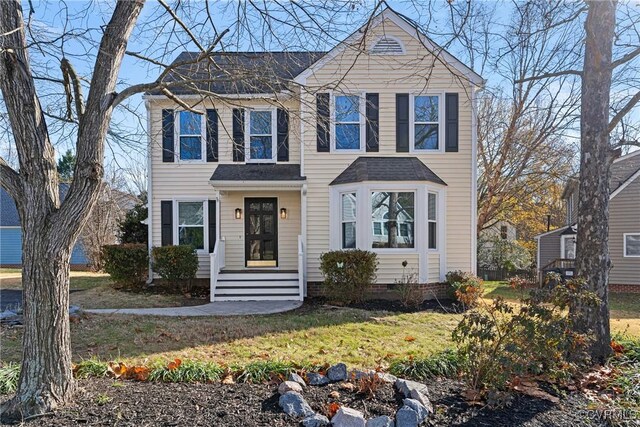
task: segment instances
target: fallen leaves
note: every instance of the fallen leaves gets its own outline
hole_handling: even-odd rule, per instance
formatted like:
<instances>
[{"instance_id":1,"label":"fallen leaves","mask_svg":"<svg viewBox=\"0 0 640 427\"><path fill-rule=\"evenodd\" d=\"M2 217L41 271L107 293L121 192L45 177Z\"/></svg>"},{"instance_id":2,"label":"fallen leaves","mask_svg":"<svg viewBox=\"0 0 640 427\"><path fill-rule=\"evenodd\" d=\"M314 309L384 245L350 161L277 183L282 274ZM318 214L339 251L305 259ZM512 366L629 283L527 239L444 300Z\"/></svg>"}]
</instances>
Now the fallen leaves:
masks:
<instances>
[{"instance_id":1,"label":"fallen leaves","mask_svg":"<svg viewBox=\"0 0 640 427\"><path fill-rule=\"evenodd\" d=\"M128 379L138 381L145 381L148 379L150 372L150 368L143 366L137 366L127 367L123 362L115 363L111 362L108 366L107 373L110 376L117 379Z\"/></svg>"},{"instance_id":2,"label":"fallen leaves","mask_svg":"<svg viewBox=\"0 0 640 427\"><path fill-rule=\"evenodd\" d=\"M413 342L417 339L415 337L411 336L405 336L404 340L408 342Z\"/></svg>"},{"instance_id":3,"label":"fallen leaves","mask_svg":"<svg viewBox=\"0 0 640 427\"><path fill-rule=\"evenodd\" d=\"M181 359L176 358L176 359L168 364L167 367L168 370L175 370L179 368L182 362Z\"/></svg>"}]
</instances>

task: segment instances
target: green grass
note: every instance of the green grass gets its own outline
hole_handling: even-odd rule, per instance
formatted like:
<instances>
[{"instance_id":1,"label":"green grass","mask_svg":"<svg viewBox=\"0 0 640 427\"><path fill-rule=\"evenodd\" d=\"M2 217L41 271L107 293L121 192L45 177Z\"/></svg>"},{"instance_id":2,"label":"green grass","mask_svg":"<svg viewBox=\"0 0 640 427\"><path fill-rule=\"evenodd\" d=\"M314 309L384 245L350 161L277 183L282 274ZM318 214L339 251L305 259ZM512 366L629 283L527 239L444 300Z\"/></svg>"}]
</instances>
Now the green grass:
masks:
<instances>
[{"instance_id":1,"label":"green grass","mask_svg":"<svg viewBox=\"0 0 640 427\"><path fill-rule=\"evenodd\" d=\"M460 357L456 350L448 349L424 358L409 358L399 359L392 362L389 368L389 372L394 375L399 377L417 380L424 380L441 377L455 378L460 371L461 365Z\"/></svg>"},{"instance_id":2,"label":"green grass","mask_svg":"<svg viewBox=\"0 0 640 427\"><path fill-rule=\"evenodd\" d=\"M181 363L179 367L175 369L169 369L165 366L158 366L152 369L149 375L149 381L174 382L210 382L219 381L225 372L224 368L217 364L209 362L203 362L188 360Z\"/></svg>"},{"instance_id":3,"label":"green grass","mask_svg":"<svg viewBox=\"0 0 640 427\"><path fill-rule=\"evenodd\" d=\"M295 369L292 364L288 362L272 361L258 361L247 364L244 368L239 369L240 373L237 378L237 382L256 383L262 383L274 378L272 376L278 376L285 377Z\"/></svg>"},{"instance_id":4,"label":"green grass","mask_svg":"<svg viewBox=\"0 0 640 427\"><path fill-rule=\"evenodd\" d=\"M93 358L81 361L77 364L74 371L77 378L99 377L106 377L108 373L108 363L100 361L94 357Z\"/></svg>"}]
</instances>

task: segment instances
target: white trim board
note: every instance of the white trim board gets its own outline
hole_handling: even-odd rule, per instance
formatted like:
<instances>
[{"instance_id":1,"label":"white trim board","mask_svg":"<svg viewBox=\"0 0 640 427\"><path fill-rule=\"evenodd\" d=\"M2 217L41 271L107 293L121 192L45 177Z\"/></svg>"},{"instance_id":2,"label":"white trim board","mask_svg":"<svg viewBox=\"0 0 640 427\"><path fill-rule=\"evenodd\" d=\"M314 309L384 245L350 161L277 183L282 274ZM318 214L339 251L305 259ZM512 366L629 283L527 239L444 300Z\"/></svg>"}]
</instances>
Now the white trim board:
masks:
<instances>
[{"instance_id":1,"label":"white trim board","mask_svg":"<svg viewBox=\"0 0 640 427\"><path fill-rule=\"evenodd\" d=\"M640 177L640 170L636 171L633 175L617 188L614 192L610 194L609 200L611 200L621 192L630 184L634 181L639 177Z\"/></svg>"}]
</instances>

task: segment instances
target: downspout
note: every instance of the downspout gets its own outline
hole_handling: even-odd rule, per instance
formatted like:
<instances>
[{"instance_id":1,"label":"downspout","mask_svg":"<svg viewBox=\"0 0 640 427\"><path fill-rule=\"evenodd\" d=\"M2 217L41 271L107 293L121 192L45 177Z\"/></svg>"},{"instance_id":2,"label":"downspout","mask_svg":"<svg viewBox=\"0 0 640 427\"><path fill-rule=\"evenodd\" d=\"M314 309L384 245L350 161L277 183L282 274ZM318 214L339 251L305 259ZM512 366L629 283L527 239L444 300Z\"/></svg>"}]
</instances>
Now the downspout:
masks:
<instances>
[{"instance_id":1,"label":"downspout","mask_svg":"<svg viewBox=\"0 0 640 427\"><path fill-rule=\"evenodd\" d=\"M152 181L152 149L151 126L151 122L150 101L144 97L147 119L147 197L147 204L148 214L147 218L148 240L148 254L149 258L148 273L148 278L145 284L149 285L153 283L152 255L153 239L152 227L153 221L153 204Z\"/></svg>"}]
</instances>

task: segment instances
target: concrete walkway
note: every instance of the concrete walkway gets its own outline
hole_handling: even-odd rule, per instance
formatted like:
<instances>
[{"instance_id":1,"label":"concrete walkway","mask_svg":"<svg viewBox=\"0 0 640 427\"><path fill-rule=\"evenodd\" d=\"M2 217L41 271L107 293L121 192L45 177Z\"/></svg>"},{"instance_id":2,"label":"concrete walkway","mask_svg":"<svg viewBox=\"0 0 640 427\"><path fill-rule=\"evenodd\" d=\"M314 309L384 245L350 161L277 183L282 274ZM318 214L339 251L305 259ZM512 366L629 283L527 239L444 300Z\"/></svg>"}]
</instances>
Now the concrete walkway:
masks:
<instances>
[{"instance_id":1,"label":"concrete walkway","mask_svg":"<svg viewBox=\"0 0 640 427\"><path fill-rule=\"evenodd\" d=\"M289 311L298 308L302 305L301 301L228 301L223 302L214 302L197 306L177 307L155 308L111 309L89 309L83 311L96 314L125 314L140 315L184 317L205 316L223 316L271 314Z\"/></svg>"}]
</instances>

